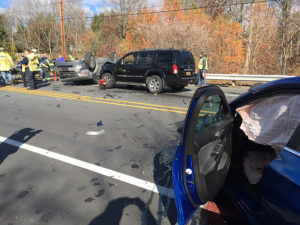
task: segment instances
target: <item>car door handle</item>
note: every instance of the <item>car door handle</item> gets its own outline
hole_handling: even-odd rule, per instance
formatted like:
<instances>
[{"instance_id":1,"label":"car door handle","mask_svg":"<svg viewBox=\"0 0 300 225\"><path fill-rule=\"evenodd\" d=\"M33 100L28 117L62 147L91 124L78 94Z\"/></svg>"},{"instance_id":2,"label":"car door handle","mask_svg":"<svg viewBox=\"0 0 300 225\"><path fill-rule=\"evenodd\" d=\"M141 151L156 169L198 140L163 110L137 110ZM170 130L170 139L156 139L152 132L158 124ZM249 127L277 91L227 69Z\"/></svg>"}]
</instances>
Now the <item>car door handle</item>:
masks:
<instances>
[{"instance_id":1,"label":"car door handle","mask_svg":"<svg viewBox=\"0 0 300 225\"><path fill-rule=\"evenodd\" d=\"M216 160L223 154L225 147L225 142L223 141L220 142L222 143L219 143L211 153L211 157L212 157Z\"/></svg>"}]
</instances>

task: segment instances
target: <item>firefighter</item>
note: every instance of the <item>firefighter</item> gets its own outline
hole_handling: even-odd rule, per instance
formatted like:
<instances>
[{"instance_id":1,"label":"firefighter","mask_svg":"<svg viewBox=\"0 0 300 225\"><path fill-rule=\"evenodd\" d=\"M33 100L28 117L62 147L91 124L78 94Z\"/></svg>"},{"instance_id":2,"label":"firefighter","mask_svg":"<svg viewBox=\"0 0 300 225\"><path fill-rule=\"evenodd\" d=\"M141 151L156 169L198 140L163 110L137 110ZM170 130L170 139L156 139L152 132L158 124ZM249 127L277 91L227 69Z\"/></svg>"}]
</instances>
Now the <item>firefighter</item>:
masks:
<instances>
[{"instance_id":1,"label":"firefighter","mask_svg":"<svg viewBox=\"0 0 300 225\"><path fill-rule=\"evenodd\" d=\"M70 53L68 57L70 61L74 61L75 60L71 54Z\"/></svg>"},{"instance_id":2,"label":"firefighter","mask_svg":"<svg viewBox=\"0 0 300 225\"><path fill-rule=\"evenodd\" d=\"M14 63L11 57L8 53L6 53L4 48L2 47L0 47L0 72L7 86L8 85L12 83L12 76L10 71L14 64ZM5 78L8 77L8 79Z\"/></svg>"},{"instance_id":3,"label":"firefighter","mask_svg":"<svg viewBox=\"0 0 300 225\"><path fill-rule=\"evenodd\" d=\"M21 75L22 73L22 78L24 87L27 87L27 80L29 76L29 64L28 66L29 62L29 51L27 50L24 51L24 56L22 60L19 62L22 66L22 70L20 71L22 71Z\"/></svg>"},{"instance_id":4,"label":"firefighter","mask_svg":"<svg viewBox=\"0 0 300 225\"><path fill-rule=\"evenodd\" d=\"M36 56L37 51L36 49L32 49L31 53L28 56L28 65L29 69L27 73L27 77L29 81L30 88L28 89L32 90L36 89L36 83L35 81L36 71L38 67L39 61L37 55Z\"/></svg>"},{"instance_id":5,"label":"firefighter","mask_svg":"<svg viewBox=\"0 0 300 225\"><path fill-rule=\"evenodd\" d=\"M206 55L204 55L201 51L200 56L200 58L198 66L199 71L198 78L198 84L199 88L201 86L206 86L206 80L207 64L207 60Z\"/></svg>"},{"instance_id":6,"label":"firefighter","mask_svg":"<svg viewBox=\"0 0 300 225\"><path fill-rule=\"evenodd\" d=\"M40 63L43 61L48 58L47 55L47 53L43 53L43 55L40 59Z\"/></svg>"},{"instance_id":7,"label":"firefighter","mask_svg":"<svg viewBox=\"0 0 300 225\"><path fill-rule=\"evenodd\" d=\"M51 61L46 58L47 59L45 59L41 62L39 67L43 70L43 79L47 78L46 79L46 80L50 79L50 71L53 71L54 65Z\"/></svg>"}]
</instances>

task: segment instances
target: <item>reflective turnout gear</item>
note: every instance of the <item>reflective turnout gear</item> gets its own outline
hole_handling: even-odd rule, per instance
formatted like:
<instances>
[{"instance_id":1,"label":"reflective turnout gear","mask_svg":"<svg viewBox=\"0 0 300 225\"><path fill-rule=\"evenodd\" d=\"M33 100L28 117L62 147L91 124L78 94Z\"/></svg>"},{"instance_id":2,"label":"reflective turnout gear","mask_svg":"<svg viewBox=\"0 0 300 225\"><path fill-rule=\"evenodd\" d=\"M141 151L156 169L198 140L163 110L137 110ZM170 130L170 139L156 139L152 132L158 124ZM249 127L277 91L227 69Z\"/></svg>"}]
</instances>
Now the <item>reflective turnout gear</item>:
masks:
<instances>
[{"instance_id":1,"label":"reflective turnout gear","mask_svg":"<svg viewBox=\"0 0 300 225\"><path fill-rule=\"evenodd\" d=\"M12 59L10 55L8 53L4 52L0 52L0 71L10 71L10 70L13 65L14 64Z\"/></svg>"},{"instance_id":2,"label":"reflective turnout gear","mask_svg":"<svg viewBox=\"0 0 300 225\"><path fill-rule=\"evenodd\" d=\"M37 70L39 62L38 57L33 53L32 53L28 55L28 57L29 63L28 61L29 70L33 72Z\"/></svg>"},{"instance_id":3,"label":"reflective turnout gear","mask_svg":"<svg viewBox=\"0 0 300 225\"><path fill-rule=\"evenodd\" d=\"M50 73L48 72L53 71L54 67L54 65L51 60L45 59L41 62L41 63L39 67L43 70L43 79L46 78L46 80L50 77Z\"/></svg>"},{"instance_id":4,"label":"reflective turnout gear","mask_svg":"<svg viewBox=\"0 0 300 225\"><path fill-rule=\"evenodd\" d=\"M50 72L51 70L52 72L54 65L50 60L46 59L42 61L39 67L42 68L47 68Z\"/></svg>"},{"instance_id":5,"label":"reflective turnout gear","mask_svg":"<svg viewBox=\"0 0 300 225\"><path fill-rule=\"evenodd\" d=\"M207 67L207 61L206 57L201 57L203 58L200 58L198 66L199 71L200 70L207 70L208 65Z\"/></svg>"}]
</instances>

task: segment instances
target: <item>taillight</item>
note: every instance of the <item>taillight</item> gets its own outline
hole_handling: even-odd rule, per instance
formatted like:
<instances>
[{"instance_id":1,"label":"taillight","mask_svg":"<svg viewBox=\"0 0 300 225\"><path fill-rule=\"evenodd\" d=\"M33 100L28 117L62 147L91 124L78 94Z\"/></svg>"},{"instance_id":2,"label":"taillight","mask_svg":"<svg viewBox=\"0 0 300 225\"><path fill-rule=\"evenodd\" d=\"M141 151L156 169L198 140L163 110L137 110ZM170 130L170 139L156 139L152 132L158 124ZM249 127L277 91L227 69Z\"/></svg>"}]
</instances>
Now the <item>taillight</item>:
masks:
<instances>
[{"instance_id":1,"label":"taillight","mask_svg":"<svg viewBox=\"0 0 300 225\"><path fill-rule=\"evenodd\" d=\"M178 72L178 66L175 64L173 64L173 74L177 74Z\"/></svg>"}]
</instances>

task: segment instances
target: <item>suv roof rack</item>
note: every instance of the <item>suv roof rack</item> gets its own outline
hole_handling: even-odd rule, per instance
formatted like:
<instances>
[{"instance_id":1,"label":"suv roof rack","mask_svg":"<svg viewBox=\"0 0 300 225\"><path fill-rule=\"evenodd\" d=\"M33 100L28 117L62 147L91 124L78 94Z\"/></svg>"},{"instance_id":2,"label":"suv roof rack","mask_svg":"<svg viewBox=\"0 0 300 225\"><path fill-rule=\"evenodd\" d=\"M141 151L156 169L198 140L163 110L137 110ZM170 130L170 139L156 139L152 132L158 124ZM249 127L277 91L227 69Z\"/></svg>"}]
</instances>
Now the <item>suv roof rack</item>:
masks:
<instances>
[{"instance_id":1,"label":"suv roof rack","mask_svg":"<svg viewBox=\"0 0 300 225\"><path fill-rule=\"evenodd\" d=\"M167 48L143 48L145 49L141 49L140 51L144 51L157 50L187 50L185 49L181 49Z\"/></svg>"}]
</instances>

